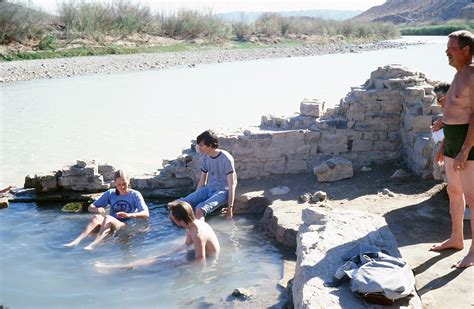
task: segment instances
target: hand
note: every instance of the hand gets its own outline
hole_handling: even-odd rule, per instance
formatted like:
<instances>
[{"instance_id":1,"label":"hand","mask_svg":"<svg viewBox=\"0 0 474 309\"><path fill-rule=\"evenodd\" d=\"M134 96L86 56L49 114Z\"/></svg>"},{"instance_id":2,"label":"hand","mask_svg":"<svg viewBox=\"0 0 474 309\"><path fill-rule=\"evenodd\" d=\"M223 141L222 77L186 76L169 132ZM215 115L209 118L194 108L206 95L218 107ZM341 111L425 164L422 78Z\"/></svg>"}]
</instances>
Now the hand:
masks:
<instances>
[{"instance_id":1,"label":"hand","mask_svg":"<svg viewBox=\"0 0 474 309\"><path fill-rule=\"evenodd\" d=\"M231 218L232 220L233 214L233 207L227 207L226 218L230 220Z\"/></svg>"},{"instance_id":2,"label":"hand","mask_svg":"<svg viewBox=\"0 0 474 309\"><path fill-rule=\"evenodd\" d=\"M116 214L118 218L123 218L121 219L126 218L130 218L130 215L128 213L122 212L117 212Z\"/></svg>"},{"instance_id":3,"label":"hand","mask_svg":"<svg viewBox=\"0 0 474 309\"><path fill-rule=\"evenodd\" d=\"M469 149L462 147L461 150L455 158L454 157L453 163L453 167L455 171L461 171L465 169L466 167L467 160L469 153Z\"/></svg>"},{"instance_id":4,"label":"hand","mask_svg":"<svg viewBox=\"0 0 474 309\"><path fill-rule=\"evenodd\" d=\"M440 148L437 152L434 159L435 159L435 161L438 165L439 166L443 166L444 164L444 147L440 147Z\"/></svg>"},{"instance_id":5,"label":"hand","mask_svg":"<svg viewBox=\"0 0 474 309\"><path fill-rule=\"evenodd\" d=\"M438 119L433 122L432 131L435 132L439 131L443 126L443 124L441 120L442 119Z\"/></svg>"}]
</instances>

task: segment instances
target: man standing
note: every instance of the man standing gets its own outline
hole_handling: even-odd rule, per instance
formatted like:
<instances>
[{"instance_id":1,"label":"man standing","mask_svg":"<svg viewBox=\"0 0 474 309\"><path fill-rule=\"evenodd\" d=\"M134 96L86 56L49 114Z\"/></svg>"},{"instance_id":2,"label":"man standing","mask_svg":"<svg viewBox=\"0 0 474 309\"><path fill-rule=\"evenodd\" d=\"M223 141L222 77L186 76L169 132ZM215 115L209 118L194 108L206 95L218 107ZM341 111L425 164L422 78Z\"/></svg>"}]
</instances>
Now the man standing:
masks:
<instances>
[{"instance_id":1,"label":"man standing","mask_svg":"<svg viewBox=\"0 0 474 309\"><path fill-rule=\"evenodd\" d=\"M449 64L455 68L457 72L447 93L443 119L445 139L435 158L441 165L444 160L448 185L447 189L450 201L450 209L452 225L452 230L450 238L440 244L432 246L431 250L438 251L449 249L456 249L460 250L464 248L463 229L463 217L465 205L474 206L474 73L474 66L471 61L474 54L474 34L468 31L458 31L450 33L446 52ZM471 211L471 231L472 237L470 250L467 255L453 266L460 268L474 266L474 211Z\"/></svg>"},{"instance_id":2,"label":"man standing","mask_svg":"<svg viewBox=\"0 0 474 309\"><path fill-rule=\"evenodd\" d=\"M200 134L197 138L197 144L199 151L203 156L201 163L201 175L197 186L196 191L179 200L185 201L193 207L197 219L202 219L227 202L227 217L232 218L233 214L232 210L237 182L237 177L234 165L234 160L231 154L224 150L218 148L218 141L217 137L213 131L208 130Z\"/></svg>"}]
</instances>

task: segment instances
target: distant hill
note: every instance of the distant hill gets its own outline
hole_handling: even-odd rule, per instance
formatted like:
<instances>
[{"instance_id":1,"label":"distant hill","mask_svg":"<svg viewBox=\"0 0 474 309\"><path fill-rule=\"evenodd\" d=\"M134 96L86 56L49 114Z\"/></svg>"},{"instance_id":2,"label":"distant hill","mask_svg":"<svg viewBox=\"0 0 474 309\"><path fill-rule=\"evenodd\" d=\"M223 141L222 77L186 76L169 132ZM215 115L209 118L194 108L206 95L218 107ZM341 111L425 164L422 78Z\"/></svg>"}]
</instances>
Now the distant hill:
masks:
<instances>
[{"instance_id":1,"label":"distant hill","mask_svg":"<svg viewBox=\"0 0 474 309\"><path fill-rule=\"evenodd\" d=\"M373 7L366 11L354 17L353 20L362 21L387 22L392 22L396 24L409 24L436 21L441 22L453 19L474 19L474 0L388 0L382 5Z\"/></svg>"},{"instance_id":2,"label":"distant hill","mask_svg":"<svg viewBox=\"0 0 474 309\"><path fill-rule=\"evenodd\" d=\"M339 20L344 20L349 19L363 12L359 10L300 10L298 11L292 11L274 12L283 16L290 17L297 16L314 17L318 17L326 19ZM235 22L242 20L246 22L251 23L255 22L258 18L264 12L248 12L236 11L234 12L223 13L215 14L219 17L226 21Z\"/></svg>"}]
</instances>

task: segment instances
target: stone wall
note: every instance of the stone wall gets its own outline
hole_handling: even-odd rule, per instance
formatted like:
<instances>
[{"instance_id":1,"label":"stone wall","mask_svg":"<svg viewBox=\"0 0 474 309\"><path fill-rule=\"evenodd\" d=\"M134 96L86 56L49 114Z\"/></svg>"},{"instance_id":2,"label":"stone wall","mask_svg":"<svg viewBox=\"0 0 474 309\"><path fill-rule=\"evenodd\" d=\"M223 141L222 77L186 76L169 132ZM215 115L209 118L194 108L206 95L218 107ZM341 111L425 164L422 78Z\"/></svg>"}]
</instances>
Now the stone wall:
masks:
<instances>
[{"instance_id":1,"label":"stone wall","mask_svg":"<svg viewBox=\"0 0 474 309\"><path fill-rule=\"evenodd\" d=\"M246 179L275 174L310 172L317 165L335 155L351 161L354 167L379 163L385 161L404 160L409 168L416 174L426 178L433 177L433 143L430 137L430 127L433 119L442 112L435 102L432 83L421 73L415 72L398 65L390 65L374 70L364 85L353 88L341 101L337 107L326 110L324 102L317 100L304 100L300 105L300 114L287 117L267 115L262 117L261 126L228 133L218 133L220 147L227 150L234 156L236 169L239 179ZM193 191L199 176L199 157L194 144L174 160L164 160L162 169L158 173L136 176L131 179L132 186L150 197L178 197ZM102 174L99 167L86 179L72 178L76 170L72 169L42 176L45 188L39 188L40 192L59 189L72 190L82 190L87 187L96 190L105 187L100 178ZM84 167L80 173L84 173L88 168Z\"/></svg>"}]
</instances>

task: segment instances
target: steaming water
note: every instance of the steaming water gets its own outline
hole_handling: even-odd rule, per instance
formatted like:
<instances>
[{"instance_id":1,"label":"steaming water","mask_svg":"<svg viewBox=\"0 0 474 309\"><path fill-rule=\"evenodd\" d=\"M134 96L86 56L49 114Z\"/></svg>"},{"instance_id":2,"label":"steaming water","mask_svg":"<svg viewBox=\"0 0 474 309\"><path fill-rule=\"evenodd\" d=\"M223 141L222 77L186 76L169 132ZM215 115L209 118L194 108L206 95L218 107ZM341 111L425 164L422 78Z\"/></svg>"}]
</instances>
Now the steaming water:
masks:
<instances>
[{"instance_id":1,"label":"steaming water","mask_svg":"<svg viewBox=\"0 0 474 309\"><path fill-rule=\"evenodd\" d=\"M202 131L209 128L236 128L259 124L260 117L265 114L290 115L299 110L299 102L304 98L322 98L332 107L350 91L350 87L362 84L378 66L397 63L426 73L429 78L436 80L451 81L455 71L448 66L445 54L446 39L442 37L408 37L403 40L427 40L430 44L410 47L403 49L391 49L370 52L276 59L229 63L199 65L195 68L179 68L157 71L131 72L107 75L93 75L51 80L39 80L0 85L1 145L0 159L1 163L0 183L22 185L25 174L55 170L78 159L94 159L127 169L132 174L153 171L161 166L162 159L173 159Z\"/></svg>"},{"instance_id":2,"label":"steaming water","mask_svg":"<svg viewBox=\"0 0 474 309\"><path fill-rule=\"evenodd\" d=\"M97 272L93 262L114 263L124 263L169 252L184 243L185 232L171 223L164 208L152 209L148 231L136 231L134 235L122 235L107 239L92 252L82 249L94 239L88 237L78 247L65 249L62 245L77 236L89 221L91 214L63 214L55 207L42 207L32 204L13 204L7 209L0 211L0 304L9 308L163 308L187 307L194 308L212 304L222 309L227 298L236 287L253 288L259 297L267 302L262 307L278 304L280 292L276 285L282 274L282 255L267 238L253 228L254 219L237 217L232 223L221 217L212 217L210 223L218 236L223 251L217 262L209 263L203 268L187 262L184 256L154 266L130 270L120 270L107 273Z\"/></svg>"}]
</instances>

